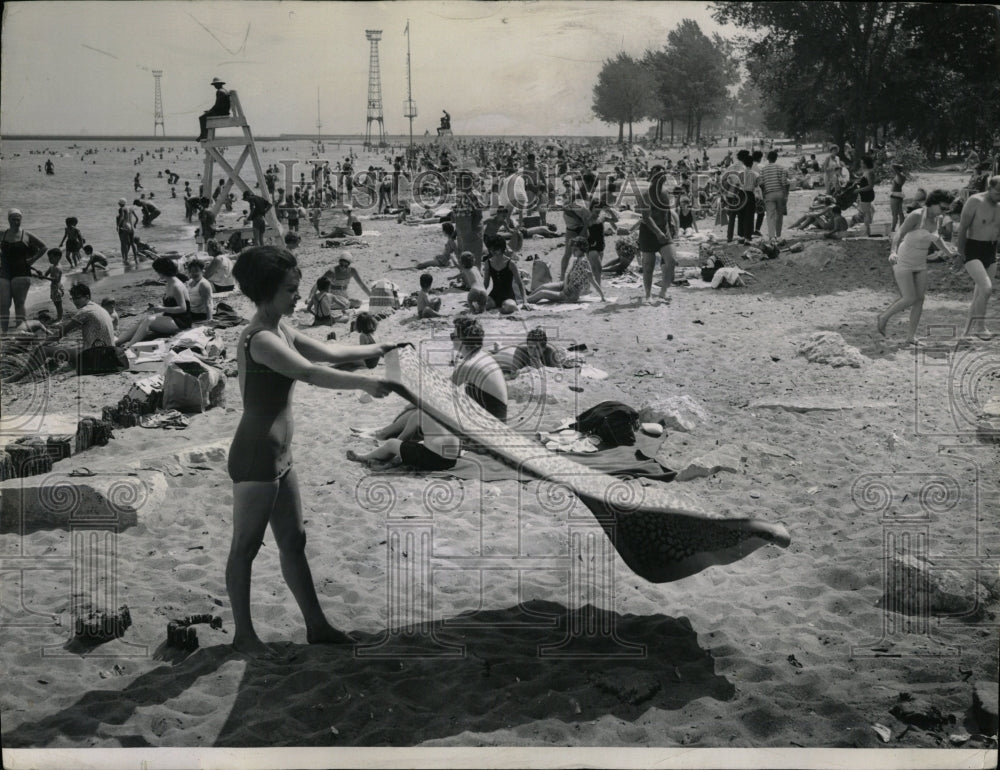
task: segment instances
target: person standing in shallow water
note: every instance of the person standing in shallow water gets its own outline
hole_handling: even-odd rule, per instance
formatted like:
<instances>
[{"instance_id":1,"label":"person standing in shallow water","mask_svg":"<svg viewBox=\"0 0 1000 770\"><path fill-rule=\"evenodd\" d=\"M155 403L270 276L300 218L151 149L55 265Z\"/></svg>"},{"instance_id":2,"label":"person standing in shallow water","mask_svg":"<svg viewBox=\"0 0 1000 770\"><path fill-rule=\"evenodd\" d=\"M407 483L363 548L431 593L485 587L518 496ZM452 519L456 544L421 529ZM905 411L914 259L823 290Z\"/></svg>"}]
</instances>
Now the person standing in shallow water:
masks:
<instances>
[{"instance_id":1,"label":"person standing in shallow water","mask_svg":"<svg viewBox=\"0 0 1000 770\"><path fill-rule=\"evenodd\" d=\"M9 228L0 235L0 330L6 335L9 325L11 303L15 312L15 326L22 324L26 319L26 300L31 284L31 265L46 254L47 248L39 239L21 228L22 212L14 207L8 211Z\"/></svg>"},{"instance_id":2,"label":"person standing in shallow water","mask_svg":"<svg viewBox=\"0 0 1000 770\"><path fill-rule=\"evenodd\" d=\"M274 654L256 634L251 620L250 597L252 563L262 544L269 524L278 547L282 574L303 615L309 643L351 643L351 637L330 625L320 605L305 552L305 535L299 486L291 455L293 424L291 408L294 384L298 381L329 389L359 389L379 399L393 391L391 382L335 369L321 364L342 364L382 356L399 345L387 343L367 345L328 345L306 336L282 319L292 314L299 299L300 270L292 253L272 246L247 248L239 257L232 273L244 294L256 304L256 312L238 340L237 362L244 410L230 449L227 468L233 483L233 535L226 568L226 583L234 618L233 648L253 656L274 658Z\"/></svg>"},{"instance_id":3,"label":"person standing in shallow water","mask_svg":"<svg viewBox=\"0 0 1000 770\"><path fill-rule=\"evenodd\" d=\"M139 266L138 250L134 240L135 234L135 227L138 222L138 217L132 208L128 207L126 199L122 198L118 200L118 210L116 214L116 228L120 241L120 248L123 261L127 268L130 250L133 254L135 267Z\"/></svg>"}]
</instances>

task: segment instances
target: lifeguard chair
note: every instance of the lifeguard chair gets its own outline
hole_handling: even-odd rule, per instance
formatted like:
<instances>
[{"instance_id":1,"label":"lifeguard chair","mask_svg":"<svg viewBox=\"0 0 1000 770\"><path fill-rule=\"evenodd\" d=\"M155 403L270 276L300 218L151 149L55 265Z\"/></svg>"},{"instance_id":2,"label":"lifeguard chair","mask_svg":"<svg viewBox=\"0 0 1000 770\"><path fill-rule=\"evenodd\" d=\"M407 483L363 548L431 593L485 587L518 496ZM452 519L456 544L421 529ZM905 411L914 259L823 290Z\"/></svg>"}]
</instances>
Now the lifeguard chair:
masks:
<instances>
[{"instance_id":1,"label":"lifeguard chair","mask_svg":"<svg viewBox=\"0 0 1000 770\"><path fill-rule=\"evenodd\" d=\"M206 139L201 142L205 152L205 163L202 180L203 189L209 197L213 191L213 173L216 163L227 178L220 194L216 197L211 206L212 213L217 215L234 185L241 190L260 195L273 204L265 215L266 226L264 237L265 242L283 243L283 231L276 214L276 210L267 188L265 177L259 160L251 130L246 120L237 92L230 90L230 115L209 117L206 121ZM252 162L258 185L258 191L252 190L240 176L240 172L248 157ZM218 227L217 238L229 239L233 232L239 231L244 240L252 238L252 228L248 225L239 227ZM222 154L227 147L242 147L242 152L236 163L231 165ZM229 128L241 128L242 136L216 136L216 129Z\"/></svg>"}]
</instances>

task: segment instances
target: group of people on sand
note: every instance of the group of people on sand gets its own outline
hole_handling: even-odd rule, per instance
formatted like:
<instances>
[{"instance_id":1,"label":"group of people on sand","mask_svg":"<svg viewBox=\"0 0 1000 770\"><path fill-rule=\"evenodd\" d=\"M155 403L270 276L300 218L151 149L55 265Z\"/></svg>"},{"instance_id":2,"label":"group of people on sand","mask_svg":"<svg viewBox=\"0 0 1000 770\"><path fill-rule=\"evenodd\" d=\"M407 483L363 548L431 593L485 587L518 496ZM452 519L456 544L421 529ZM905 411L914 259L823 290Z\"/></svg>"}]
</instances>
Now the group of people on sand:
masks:
<instances>
[{"instance_id":1,"label":"group of people on sand","mask_svg":"<svg viewBox=\"0 0 1000 770\"><path fill-rule=\"evenodd\" d=\"M256 305L256 311L237 341L237 358L243 411L230 448L228 470L233 483L233 535L226 567L226 583L234 618L234 648L253 656L274 657L275 653L257 636L252 623L250 593L252 565L269 525L278 546L283 576L304 615L308 643L353 643L352 638L329 622L320 606L305 551L306 536L298 481L292 459L292 394L298 380L321 388L361 390L379 399L399 388L394 382L356 371L361 364L370 367L388 352L407 343L377 343L363 339L359 345L321 342L303 333L287 321L300 300L301 271L293 254L275 246L249 247L239 254L233 273L242 292ZM452 335L455 365L451 381L496 420L507 421L508 397L505 376L525 366L578 365L549 344L543 328L531 331L524 345L516 347L506 366L483 349L484 330L476 318L465 314L454 319ZM346 452L347 459L366 464L402 464L425 471L453 469L461 453L461 438L413 404L371 435L380 443L368 453ZM341 266L341 281L355 279L348 264Z\"/></svg>"},{"instance_id":2,"label":"group of people on sand","mask_svg":"<svg viewBox=\"0 0 1000 770\"><path fill-rule=\"evenodd\" d=\"M192 260L183 265L166 255L153 258L152 269L165 284L162 303L150 306L130 331L116 333L111 313L90 299L90 288L78 283L69 292L78 313L60 324L60 333L80 327L85 348L89 344L132 346L149 336L171 335L212 319L214 294L237 287L254 305L254 314L238 337L236 354L243 409L230 446L227 469L233 484L233 529L225 576L234 622L233 647L252 656L275 656L254 630L250 603L252 566L269 526L277 543L282 574L303 615L308 643L350 644L351 637L331 624L320 605L307 558L301 494L292 455L294 387L297 381L332 390L357 390L379 399L400 390L399 384L371 372L379 359L407 342L376 342L374 319L364 313L356 318L361 345L317 340L288 321L300 301L301 269L292 251L272 245L254 245L231 257L210 238L205 245L211 261ZM558 277L526 287L517 258L518 231L505 204L484 222L484 206L465 182L455 182L458 193L452 221L443 226L447 241L442 256L416 267L455 266L464 280L469 312L455 317L451 334L455 364L450 381L495 420L508 420L507 378L526 366L575 366L581 363L552 344L541 327L531 330L523 344L496 356L484 349L484 329L476 314L491 309L503 312L541 302L575 302L590 289L605 299L601 275L606 270L625 271L637 256L642 274L643 301L652 301L658 259L660 263L659 301L667 299L675 268L674 235L681 224L664 164L653 164L636 200L635 254L604 262L604 227L617 219L608 194L584 171L564 206L565 242ZM915 343L926 282L926 258L931 245L949 254L951 247L936 234L937 218L951 210L949 195L935 189L903 220L894 237L890 259L902 297L877 318L881 333L895 314L910 309L909 342ZM369 452L347 451L346 459L366 464L402 464L418 470L454 469L462 454L462 438L414 404L372 435L379 443ZM996 271L995 255L1000 233L1000 177L993 177L985 192L971 196L959 213L954 249L976 284L965 334L989 335L982 323ZM0 318L7 333L11 302L22 334L48 336L50 331L25 320L25 303L33 263L49 254L43 243L21 229L21 213L13 209L7 217L11 227L0 236ZM306 303L320 326L342 317L359 304L347 296L353 282L368 296L372 291L346 252L315 283ZM482 141L465 148L507 169L522 166L515 143ZM138 217L123 199L116 222L124 255L137 256L133 236ZM567 172L574 162L584 168L597 154L582 146L570 153L553 149L548 159ZM429 318L440 314L440 299L431 295L432 277L421 274L417 313ZM777 188L764 189L780 236L779 214L788 193L776 171ZM747 174L748 190L762 187ZM42 367L51 350L35 361Z\"/></svg>"},{"instance_id":3,"label":"group of people on sand","mask_svg":"<svg viewBox=\"0 0 1000 770\"><path fill-rule=\"evenodd\" d=\"M972 338L989 339L994 335L985 325L987 307L997 272L997 252L1000 241L1000 175L989 178L986 191L969 196L964 205L945 190L933 190L927 194L922 207L908 213L894 235L889 259L901 297L876 317L879 334L885 335L888 323L894 315L908 309L909 314L906 343L913 346L923 346L917 335L928 282L927 263L932 247L960 262L974 283L973 295L962 337L968 341ZM945 215L958 220L954 240L954 248L938 234L938 220Z\"/></svg>"}]
</instances>

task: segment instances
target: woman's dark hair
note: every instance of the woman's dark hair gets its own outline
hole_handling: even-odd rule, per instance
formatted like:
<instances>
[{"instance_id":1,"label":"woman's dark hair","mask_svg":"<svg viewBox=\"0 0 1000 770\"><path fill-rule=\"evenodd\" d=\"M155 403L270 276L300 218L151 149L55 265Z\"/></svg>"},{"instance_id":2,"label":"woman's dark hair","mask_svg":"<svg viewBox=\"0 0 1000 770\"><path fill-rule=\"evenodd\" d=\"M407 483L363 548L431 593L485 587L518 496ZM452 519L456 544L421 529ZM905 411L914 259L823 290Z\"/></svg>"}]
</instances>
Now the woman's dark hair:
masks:
<instances>
[{"instance_id":1,"label":"woman's dark hair","mask_svg":"<svg viewBox=\"0 0 1000 770\"><path fill-rule=\"evenodd\" d=\"M464 346L476 350L481 349L485 332L479 322L473 319L469 319L468 322L461 325L456 324L456 329L460 340Z\"/></svg>"},{"instance_id":2,"label":"woman's dark hair","mask_svg":"<svg viewBox=\"0 0 1000 770\"><path fill-rule=\"evenodd\" d=\"M455 227L453 223L449 222L443 222L442 225L442 229L445 234L449 236L454 235L455 231Z\"/></svg>"},{"instance_id":3,"label":"woman's dark hair","mask_svg":"<svg viewBox=\"0 0 1000 770\"><path fill-rule=\"evenodd\" d=\"M528 332L526 338L527 342L537 342L542 345L546 345L548 341L546 331L541 327L536 327Z\"/></svg>"},{"instance_id":4,"label":"woman's dark hair","mask_svg":"<svg viewBox=\"0 0 1000 770\"><path fill-rule=\"evenodd\" d=\"M869 169L873 169L875 164L873 158L868 155L864 155L861 160L864 166Z\"/></svg>"},{"instance_id":5,"label":"woman's dark hair","mask_svg":"<svg viewBox=\"0 0 1000 770\"><path fill-rule=\"evenodd\" d=\"M240 286L241 291L255 304L260 305L274 298L287 275L291 273L300 279L301 273L294 255L282 248L267 245L248 248L240 253L233 268L233 274Z\"/></svg>"},{"instance_id":6,"label":"woman's dark hair","mask_svg":"<svg viewBox=\"0 0 1000 770\"><path fill-rule=\"evenodd\" d=\"M169 277L173 277L177 276L179 271L176 262L168 257L158 257L152 261L152 269L157 273Z\"/></svg>"},{"instance_id":7,"label":"woman's dark hair","mask_svg":"<svg viewBox=\"0 0 1000 770\"><path fill-rule=\"evenodd\" d=\"M378 324L378 319L369 312L359 312L355 319L355 328L359 333L372 334L377 330Z\"/></svg>"},{"instance_id":8,"label":"woman's dark hair","mask_svg":"<svg viewBox=\"0 0 1000 770\"><path fill-rule=\"evenodd\" d=\"M577 236L572 239L570 243L571 247L577 249L586 254L588 250L589 242L587 238L582 236Z\"/></svg>"},{"instance_id":9,"label":"woman's dark hair","mask_svg":"<svg viewBox=\"0 0 1000 770\"><path fill-rule=\"evenodd\" d=\"M947 191L939 189L935 189L928 194L924 202L925 208L934 205L939 205L943 206L951 203L953 196Z\"/></svg>"},{"instance_id":10,"label":"woman's dark hair","mask_svg":"<svg viewBox=\"0 0 1000 770\"><path fill-rule=\"evenodd\" d=\"M506 241L502 236L496 235L490 235L485 239L484 244L489 252L492 252L496 250L504 251L506 247Z\"/></svg>"}]
</instances>

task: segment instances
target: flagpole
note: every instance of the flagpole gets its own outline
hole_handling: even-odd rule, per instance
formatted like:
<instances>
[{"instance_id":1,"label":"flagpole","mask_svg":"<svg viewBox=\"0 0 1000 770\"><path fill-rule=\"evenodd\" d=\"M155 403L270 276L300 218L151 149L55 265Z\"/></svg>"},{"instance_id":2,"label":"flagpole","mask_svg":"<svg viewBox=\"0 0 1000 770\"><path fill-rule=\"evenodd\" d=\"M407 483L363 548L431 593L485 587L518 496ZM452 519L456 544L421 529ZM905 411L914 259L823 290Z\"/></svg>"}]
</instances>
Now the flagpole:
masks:
<instances>
[{"instance_id":1,"label":"flagpole","mask_svg":"<svg viewBox=\"0 0 1000 770\"><path fill-rule=\"evenodd\" d=\"M405 33L407 37L407 82L408 86L407 115L409 119L409 151L408 155L412 157L413 145L413 119L416 113L415 106L412 100L411 73L410 50L410 41L409 18L406 25Z\"/></svg>"}]
</instances>

